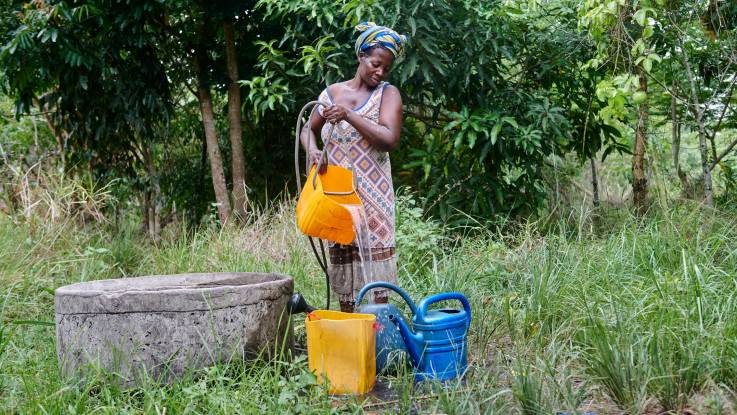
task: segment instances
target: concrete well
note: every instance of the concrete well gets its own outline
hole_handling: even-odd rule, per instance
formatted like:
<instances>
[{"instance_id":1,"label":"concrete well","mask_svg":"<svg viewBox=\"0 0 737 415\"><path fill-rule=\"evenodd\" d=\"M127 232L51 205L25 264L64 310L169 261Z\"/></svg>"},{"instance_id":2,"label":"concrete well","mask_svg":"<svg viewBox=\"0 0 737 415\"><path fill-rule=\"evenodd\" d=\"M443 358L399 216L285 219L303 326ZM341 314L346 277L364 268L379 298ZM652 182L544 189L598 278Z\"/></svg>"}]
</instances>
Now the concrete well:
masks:
<instances>
[{"instance_id":1,"label":"concrete well","mask_svg":"<svg viewBox=\"0 0 737 415\"><path fill-rule=\"evenodd\" d=\"M121 377L119 382L127 386L135 385L144 371L152 378L167 382L180 377L188 371L221 362L236 360L291 347L291 325L285 308L293 289L293 280L288 276L270 273L201 273L127 278L86 282L60 287L55 292L55 299L57 352L62 372L66 376L83 374L90 367L100 367Z\"/></svg>"}]
</instances>

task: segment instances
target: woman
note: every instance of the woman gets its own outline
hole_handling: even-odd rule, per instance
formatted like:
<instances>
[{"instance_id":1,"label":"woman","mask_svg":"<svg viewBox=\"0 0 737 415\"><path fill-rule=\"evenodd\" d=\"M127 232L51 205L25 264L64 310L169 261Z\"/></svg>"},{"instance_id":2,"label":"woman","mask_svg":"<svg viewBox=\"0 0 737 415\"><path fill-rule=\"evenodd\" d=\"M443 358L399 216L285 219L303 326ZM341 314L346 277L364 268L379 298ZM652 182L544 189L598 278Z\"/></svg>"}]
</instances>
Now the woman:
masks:
<instances>
[{"instance_id":1,"label":"woman","mask_svg":"<svg viewBox=\"0 0 737 415\"><path fill-rule=\"evenodd\" d=\"M326 150L328 163L341 166L354 171L355 185L366 211L369 240L362 242L370 247L373 276L365 275L355 240L352 245L333 244L329 247L330 261L328 269L332 288L339 298L341 311L353 312L355 294L372 279L397 283L397 271L394 234L394 194L389 157L387 153L398 148L402 123L402 100L397 88L385 82L395 59L402 53L406 37L398 34L394 30L366 21L355 28L361 32L355 44L358 65L354 78L328 86L319 96L320 101L331 104L329 108L320 108L313 114L311 124L302 131L301 138L303 147L310 150L311 163L316 164L322 155L317 146L314 137L321 135L323 143L327 141L331 123L335 125L330 144ZM374 302L386 302L388 293L384 290L374 290ZM313 134L308 134L307 128L311 128Z\"/></svg>"}]
</instances>

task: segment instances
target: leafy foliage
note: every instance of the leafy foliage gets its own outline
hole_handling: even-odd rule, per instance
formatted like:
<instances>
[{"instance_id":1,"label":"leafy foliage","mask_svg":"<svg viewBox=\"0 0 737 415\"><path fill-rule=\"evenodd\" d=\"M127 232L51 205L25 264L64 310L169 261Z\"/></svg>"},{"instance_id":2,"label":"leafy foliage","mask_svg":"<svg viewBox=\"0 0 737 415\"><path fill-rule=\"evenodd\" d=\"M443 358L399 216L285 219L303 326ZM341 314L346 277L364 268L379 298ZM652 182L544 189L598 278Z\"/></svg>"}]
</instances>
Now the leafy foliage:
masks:
<instances>
[{"instance_id":1,"label":"leafy foliage","mask_svg":"<svg viewBox=\"0 0 737 415\"><path fill-rule=\"evenodd\" d=\"M460 223L468 221L469 216L454 214L459 210L476 217L488 218L494 215L518 215L532 212L543 204L544 190L540 170L549 154L576 151L584 160L604 146L622 150L616 140L620 132L598 118L585 91L593 86L597 78L596 70L581 71L581 64L588 59L585 37L576 31L577 17L572 2L556 2L531 8L521 2L426 1L418 0L398 3L378 0L369 2L323 2L307 5L295 0L262 0L258 5L267 15L289 26L283 38L261 42L260 67L264 74L249 81L250 86L266 85L262 93L252 89L251 106L257 112L266 111L265 103L289 105L290 101L301 102L314 98L325 85L350 76L355 63L351 46L354 38L351 26L362 20L376 21L409 35L410 42L407 54L396 62L391 78L403 94L406 118L402 149L394 156L401 183L411 183L419 188L430 202L423 207L445 219ZM302 64L294 67L284 64L291 58Z\"/></svg>"},{"instance_id":2,"label":"leafy foliage","mask_svg":"<svg viewBox=\"0 0 737 415\"><path fill-rule=\"evenodd\" d=\"M228 81L218 23L227 20L234 24L245 110L244 131L249 199L266 202L291 182L292 117L301 104L314 99L326 85L351 77L355 66L353 25L370 19L409 35L407 54L396 62L390 81L399 87L406 107L402 146L393 154L395 183L419 189L425 210L447 223L458 224L529 215L539 210L546 198L544 170L554 159L573 153L582 164L594 156L628 152L633 107L645 101L657 103L663 115L673 92L681 102L688 102L682 64L674 50L678 33L695 67L709 135L734 125L733 118L720 111L731 103L729 59L734 48L735 5L660 1L496 0L482 3L468 0L369 0L322 0L306 3L295 0L266 0L241 2L145 1L133 5L112 0L28 2L3 0L1 51L2 87L16 99L21 112L36 108L47 114L71 167L91 169L98 178L122 177L131 197L159 181L168 203L191 209L194 220L209 209L209 169L201 169L202 129L196 105L191 55L196 48L206 50L202 80L212 91L216 114L226 112L225 93ZM634 68L641 67L656 81L648 93L639 90ZM226 123L217 123L227 167ZM154 155L157 172L142 171L146 154ZM693 126L693 115L679 106L678 115Z\"/></svg>"},{"instance_id":3,"label":"leafy foliage","mask_svg":"<svg viewBox=\"0 0 737 415\"><path fill-rule=\"evenodd\" d=\"M218 45L217 27L209 26L204 40L198 36L197 27L206 18L217 23L225 19L233 19L237 32L236 40L243 43L239 57L240 74L248 78L256 55L252 39L281 29L265 24L252 14L252 2L225 2L213 3L166 1L139 2L133 5L113 0L88 0L69 3L61 1L20 3L8 0L17 9L2 13L2 22L11 28L0 50L0 64L3 68L2 83L5 91L16 99L18 115L35 111L46 113L70 169L84 170L103 182L120 177L118 197L133 198L160 182L168 207L175 203L193 213L193 219L198 220L208 208L212 191L209 187L209 169L201 169L200 152L203 133L197 103L191 93L194 75L190 59L192 50L198 44L207 51L203 81L215 89L215 111L226 111L223 97L227 84L224 49ZM259 177L260 167L280 158L272 156L273 148L252 155L256 160L250 167L254 176ZM246 129L256 142L265 135L253 118ZM284 188L280 177L269 184L273 193ZM254 180L253 189L265 188L264 180ZM154 171L145 162L149 155L153 157ZM217 125L221 133L227 129L227 125Z\"/></svg>"},{"instance_id":4,"label":"leafy foliage","mask_svg":"<svg viewBox=\"0 0 737 415\"><path fill-rule=\"evenodd\" d=\"M19 113L28 112L34 106L50 111L56 125L68 132L69 140L66 144L74 161L112 167L129 168L138 143L145 136L152 135L160 120L165 120L170 112L168 100L169 84L153 47L156 33L144 28L154 26L154 18L162 13L159 2L145 2L132 6L112 1L91 1L72 5L62 2L47 3L35 2L24 4L19 24L8 43L0 50L0 60L3 64L6 87L16 96Z\"/></svg>"},{"instance_id":5,"label":"leafy foliage","mask_svg":"<svg viewBox=\"0 0 737 415\"><path fill-rule=\"evenodd\" d=\"M431 218L426 218L415 196L402 191L397 197L396 201L397 207L396 230L396 238L397 249L401 252L402 264L411 274L415 273L442 256L448 245L448 239L439 223Z\"/></svg>"}]
</instances>

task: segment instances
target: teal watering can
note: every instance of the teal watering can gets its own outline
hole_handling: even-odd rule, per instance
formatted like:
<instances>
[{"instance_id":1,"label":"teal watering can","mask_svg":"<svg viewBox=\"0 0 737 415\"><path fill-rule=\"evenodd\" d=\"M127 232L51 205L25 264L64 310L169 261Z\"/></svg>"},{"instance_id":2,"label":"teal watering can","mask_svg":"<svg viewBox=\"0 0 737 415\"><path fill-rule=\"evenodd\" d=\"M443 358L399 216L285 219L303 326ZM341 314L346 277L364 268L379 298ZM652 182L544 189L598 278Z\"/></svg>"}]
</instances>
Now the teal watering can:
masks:
<instances>
[{"instance_id":1,"label":"teal watering can","mask_svg":"<svg viewBox=\"0 0 737 415\"><path fill-rule=\"evenodd\" d=\"M387 311L386 318L398 328L414 367L414 374L417 381L433 380L444 381L450 380L463 376L467 367L467 335L470 327L471 315L470 304L464 295L456 292L443 293L424 298L417 307L402 289L392 284L384 282L377 282L366 285L359 293L358 299L363 298L362 294L371 289L380 287L389 289L399 293L409 306L412 313L411 323L406 323L394 306L389 307L385 304L375 304L370 306L379 307L379 311ZM430 306L436 303L451 300L459 301L462 305L463 309L445 308L429 310ZM376 314L373 310L363 310ZM377 335L377 348L380 339ZM377 317L377 322L382 320Z\"/></svg>"},{"instance_id":2,"label":"teal watering can","mask_svg":"<svg viewBox=\"0 0 737 415\"><path fill-rule=\"evenodd\" d=\"M395 324L390 320L395 316L401 316L399 309L393 304L390 303L360 304L368 291L377 288L387 288L396 292L408 303L414 313L414 305L408 294L400 288L392 284L384 282L374 282L366 285L360 290L356 298L356 313L375 314L378 329L376 333L376 374L380 373L387 367L402 360L408 353L404 340L401 334Z\"/></svg>"}]
</instances>

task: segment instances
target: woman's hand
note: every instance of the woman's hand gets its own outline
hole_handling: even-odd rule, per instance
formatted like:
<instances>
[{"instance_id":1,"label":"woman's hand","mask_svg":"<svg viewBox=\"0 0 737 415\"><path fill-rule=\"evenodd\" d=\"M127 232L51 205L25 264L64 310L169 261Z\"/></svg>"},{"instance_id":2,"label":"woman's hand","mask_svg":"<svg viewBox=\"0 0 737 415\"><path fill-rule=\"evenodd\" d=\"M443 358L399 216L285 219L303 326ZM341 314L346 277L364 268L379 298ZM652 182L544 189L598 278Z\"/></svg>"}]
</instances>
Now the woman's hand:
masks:
<instances>
[{"instance_id":1,"label":"woman's hand","mask_svg":"<svg viewBox=\"0 0 737 415\"><path fill-rule=\"evenodd\" d=\"M334 124L343 121L348 121L351 111L342 105L337 104L323 110L322 116L329 122Z\"/></svg>"},{"instance_id":2,"label":"woman's hand","mask_svg":"<svg viewBox=\"0 0 737 415\"><path fill-rule=\"evenodd\" d=\"M309 162L310 166L314 166L319 164L321 159L323 155L322 151L318 150L311 150L309 156ZM326 173L327 167L327 163L326 161L322 163L319 173L322 174Z\"/></svg>"}]
</instances>

